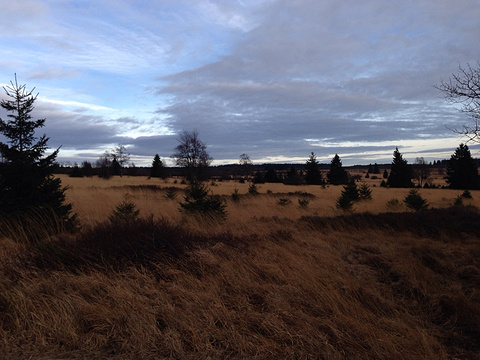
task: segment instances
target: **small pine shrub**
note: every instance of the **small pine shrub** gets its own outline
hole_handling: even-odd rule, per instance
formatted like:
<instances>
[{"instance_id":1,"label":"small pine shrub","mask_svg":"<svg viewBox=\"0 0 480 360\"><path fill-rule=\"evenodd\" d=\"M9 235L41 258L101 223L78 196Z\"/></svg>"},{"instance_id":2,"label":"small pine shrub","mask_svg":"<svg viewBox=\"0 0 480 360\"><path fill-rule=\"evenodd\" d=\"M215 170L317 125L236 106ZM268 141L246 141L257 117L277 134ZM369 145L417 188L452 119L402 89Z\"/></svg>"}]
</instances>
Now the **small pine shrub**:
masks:
<instances>
[{"instance_id":1,"label":"small pine shrub","mask_svg":"<svg viewBox=\"0 0 480 360\"><path fill-rule=\"evenodd\" d=\"M168 189L165 195L166 198L171 200L175 200L177 196L177 192L172 188L171 188L169 189Z\"/></svg>"},{"instance_id":2,"label":"small pine shrub","mask_svg":"<svg viewBox=\"0 0 480 360\"><path fill-rule=\"evenodd\" d=\"M398 210L401 206L401 204L399 200L395 198L393 198L386 202L386 208L389 210Z\"/></svg>"},{"instance_id":3,"label":"small pine shrub","mask_svg":"<svg viewBox=\"0 0 480 360\"><path fill-rule=\"evenodd\" d=\"M186 196L184 198L184 203L180 203L181 209L182 210L198 216L203 216L225 220L226 216L226 206L218 195L208 195L208 187L200 183L192 183L187 190Z\"/></svg>"},{"instance_id":4,"label":"small pine shrub","mask_svg":"<svg viewBox=\"0 0 480 360\"><path fill-rule=\"evenodd\" d=\"M463 196L460 195L456 197L454 201L454 206L462 206L464 205L463 200Z\"/></svg>"},{"instance_id":5,"label":"small pine shrub","mask_svg":"<svg viewBox=\"0 0 480 360\"><path fill-rule=\"evenodd\" d=\"M420 195L416 189L411 189L407 195L404 200L405 205L409 208L417 211L422 210L428 208L428 204L426 200Z\"/></svg>"},{"instance_id":6,"label":"small pine shrub","mask_svg":"<svg viewBox=\"0 0 480 360\"><path fill-rule=\"evenodd\" d=\"M234 191L231 195L232 201L237 202L241 201L240 200L239 189L234 189Z\"/></svg>"},{"instance_id":7,"label":"small pine shrub","mask_svg":"<svg viewBox=\"0 0 480 360\"><path fill-rule=\"evenodd\" d=\"M340 197L339 198L336 203L336 207L344 211L353 211L353 203L359 200L359 191L355 182L353 179L350 179L346 185L345 185Z\"/></svg>"},{"instance_id":8,"label":"small pine shrub","mask_svg":"<svg viewBox=\"0 0 480 360\"><path fill-rule=\"evenodd\" d=\"M248 194L253 195L257 195L259 194L258 189L258 188L255 183L253 183L249 186L248 190Z\"/></svg>"},{"instance_id":9,"label":"small pine shrub","mask_svg":"<svg viewBox=\"0 0 480 360\"><path fill-rule=\"evenodd\" d=\"M353 211L353 202L343 191L342 194L336 202L336 206L337 208L346 212L350 212Z\"/></svg>"},{"instance_id":10,"label":"small pine shrub","mask_svg":"<svg viewBox=\"0 0 480 360\"><path fill-rule=\"evenodd\" d=\"M137 220L140 211L136 208L136 204L130 201L126 200L116 206L116 207L112 212L109 218L112 223L119 222L132 222Z\"/></svg>"},{"instance_id":11,"label":"small pine shrub","mask_svg":"<svg viewBox=\"0 0 480 360\"><path fill-rule=\"evenodd\" d=\"M462 198L467 199L472 199L472 196L470 191L468 190L464 190L464 191L461 196Z\"/></svg>"},{"instance_id":12,"label":"small pine shrub","mask_svg":"<svg viewBox=\"0 0 480 360\"><path fill-rule=\"evenodd\" d=\"M359 201L364 200L372 200L372 191L369 186L365 183L364 184L363 182L358 191L358 199Z\"/></svg>"},{"instance_id":13,"label":"small pine shrub","mask_svg":"<svg viewBox=\"0 0 480 360\"><path fill-rule=\"evenodd\" d=\"M351 201L354 202L358 200L359 200L359 191L357 187L356 183L353 178L349 180L346 186L344 186L344 190L342 191L342 195L344 192L346 196L348 196Z\"/></svg>"}]
</instances>

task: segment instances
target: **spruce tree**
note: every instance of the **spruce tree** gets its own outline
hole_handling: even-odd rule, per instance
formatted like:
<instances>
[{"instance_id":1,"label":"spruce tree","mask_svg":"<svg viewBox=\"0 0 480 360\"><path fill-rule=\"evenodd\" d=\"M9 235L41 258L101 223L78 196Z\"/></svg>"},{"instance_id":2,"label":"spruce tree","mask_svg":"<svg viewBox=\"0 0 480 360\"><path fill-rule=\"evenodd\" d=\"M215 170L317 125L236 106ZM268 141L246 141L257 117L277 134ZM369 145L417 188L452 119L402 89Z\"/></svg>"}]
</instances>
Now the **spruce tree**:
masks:
<instances>
[{"instance_id":1,"label":"spruce tree","mask_svg":"<svg viewBox=\"0 0 480 360\"><path fill-rule=\"evenodd\" d=\"M164 165L159 155L157 153L154 157L152 164L151 172L150 176L152 177L156 177L165 178L165 172Z\"/></svg>"},{"instance_id":2,"label":"spruce tree","mask_svg":"<svg viewBox=\"0 0 480 360\"><path fill-rule=\"evenodd\" d=\"M352 211L354 203L359 200L359 191L355 182L353 179L350 179L344 187L342 191L341 196L337 199L336 206L338 208L345 211Z\"/></svg>"},{"instance_id":3,"label":"spruce tree","mask_svg":"<svg viewBox=\"0 0 480 360\"><path fill-rule=\"evenodd\" d=\"M276 169L271 168L267 170L264 176L264 181L270 183L277 183L281 181L275 170Z\"/></svg>"},{"instance_id":4,"label":"spruce tree","mask_svg":"<svg viewBox=\"0 0 480 360\"><path fill-rule=\"evenodd\" d=\"M322 175L319 168L319 164L316 158L316 155L312 152L309 158L306 163L306 167L305 165L306 171L305 180L307 184L314 185L322 185L324 182Z\"/></svg>"},{"instance_id":5,"label":"spruce tree","mask_svg":"<svg viewBox=\"0 0 480 360\"><path fill-rule=\"evenodd\" d=\"M15 82L11 81L9 86L4 87L7 98L1 101L1 107L6 110L8 119L0 119L0 131L7 140L7 144L0 142L0 152L4 160L0 165L0 216L6 218L11 217L22 218L26 213L45 214L54 214L56 223L60 220L63 224L73 225L75 216L70 216L71 204L65 204L65 193L66 188L62 188L60 179L54 178L53 173L55 162L59 149L57 149L47 156L43 155L48 149L47 145L48 139L45 134L38 139L35 135L35 130L44 126L45 119L33 120L31 114L34 109L34 104L38 95L33 94L34 89L27 91L25 85L19 85L15 75Z\"/></svg>"},{"instance_id":6,"label":"spruce tree","mask_svg":"<svg viewBox=\"0 0 480 360\"><path fill-rule=\"evenodd\" d=\"M399 151L397 146L393 154L393 159L390 174L387 180L387 185L391 187L398 188L407 188L413 186L411 179L413 174L410 166Z\"/></svg>"},{"instance_id":7,"label":"spruce tree","mask_svg":"<svg viewBox=\"0 0 480 360\"><path fill-rule=\"evenodd\" d=\"M330 169L327 175L328 180L330 184L335 185L343 185L348 183L348 175L344 168L343 169L342 163L338 154L335 154L335 155L332 160L330 165Z\"/></svg>"},{"instance_id":8,"label":"spruce tree","mask_svg":"<svg viewBox=\"0 0 480 360\"><path fill-rule=\"evenodd\" d=\"M285 179L284 178L284 183L287 185L299 185L301 184L303 179L298 172L294 166L292 165L287 173L287 175Z\"/></svg>"},{"instance_id":9,"label":"spruce tree","mask_svg":"<svg viewBox=\"0 0 480 360\"><path fill-rule=\"evenodd\" d=\"M477 189L479 186L479 181L478 168L475 161L471 156L470 150L467 145L460 144L451 157L448 163L447 172L447 182L452 189Z\"/></svg>"}]
</instances>

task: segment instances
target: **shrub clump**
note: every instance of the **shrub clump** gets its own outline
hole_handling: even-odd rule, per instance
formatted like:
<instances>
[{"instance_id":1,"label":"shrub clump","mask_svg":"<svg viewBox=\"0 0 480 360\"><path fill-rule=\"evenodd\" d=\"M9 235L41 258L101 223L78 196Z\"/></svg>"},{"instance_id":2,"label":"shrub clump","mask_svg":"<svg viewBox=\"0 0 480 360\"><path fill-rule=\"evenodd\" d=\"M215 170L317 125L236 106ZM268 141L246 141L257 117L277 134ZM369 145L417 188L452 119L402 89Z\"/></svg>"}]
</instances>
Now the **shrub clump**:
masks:
<instances>
[{"instance_id":1,"label":"shrub clump","mask_svg":"<svg viewBox=\"0 0 480 360\"><path fill-rule=\"evenodd\" d=\"M310 202L310 200L308 199L298 199L298 203L301 208L307 208Z\"/></svg>"},{"instance_id":2,"label":"shrub clump","mask_svg":"<svg viewBox=\"0 0 480 360\"><path fill-rule=\"evenodd\" d=\"M279 204L277 205L285 206L290 204L291 202L291 200L287 198L280 198L277 203Z\"/></svg>"}]
</instances>

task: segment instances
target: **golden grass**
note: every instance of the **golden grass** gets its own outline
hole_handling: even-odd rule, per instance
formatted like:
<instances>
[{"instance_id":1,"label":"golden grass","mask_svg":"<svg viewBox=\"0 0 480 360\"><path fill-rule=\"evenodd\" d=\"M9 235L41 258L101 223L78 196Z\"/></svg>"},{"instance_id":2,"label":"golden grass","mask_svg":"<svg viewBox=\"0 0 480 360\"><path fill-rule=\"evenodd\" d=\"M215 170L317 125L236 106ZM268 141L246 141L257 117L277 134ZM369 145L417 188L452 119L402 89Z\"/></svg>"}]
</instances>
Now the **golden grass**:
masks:
<instances>
[{"instance_id":1,"label":"golden grass","mask_svg":"<svg viewBox=\"0 0 480 360\"><path fill-rule=\"evenodd\" d=\"M92 224L106 220L113 209L122 201L127 199L135 203L142 216L152 216L166 218L175 222L181 220L179 201L183 200L184 195L182 191L186 186L179 183L175 184L172 179L164 180L141 177L113 177L110 181L97 178L70 178L66 176L61 176L62 184L70 187L67 193L67 201L73 203L73 211L77 213L82 223L87 224ZM291 186L280 184L267 183L258 185L260 196L246 196L250 184L231 181L214 182L210 189L211 193L224 196L227 204L228 216L225 227L229 229L233 227L243 227L254 218L275 216L282 218L296 219L305 215L334 216L343 213L334 206L343 189L343 186ZM354 206L355 212L364 212L379 213L387 211L405 211L406 207L402 205L395 209L387 208L387 202L392 199L397 199L401 204L410 189L393 189L374 186L371 181L372 201L357 202ZM445 208L453 205L456 197L462 194L462 191L446 189L419 189L419 194L427 200L431 208ZM164 188L175 187L179 189L176 200L167 199L164 191L155 192L139 186L156 186ZM304 197L296 193L312 193L315 198L309 198L308 208L301 208L297 202ZM463 201L467 204L480 207L480 191L471 191L474 199ZM231 200L231 195L236 189L242 196L241 201L236 203ZM290 199L291 203L286 206L279 205L278 200L283 197Z\"/></svg>"},{"instance_id":2,"label":"golden grass","mask_svg":"<svg viewBox=\"0 0 480 360\"><path fill-rule=\"evenodd\" d=\"M334 207L343 187L287 186L279 184L260 184L260 196L242 196L238 203L229 198L236 187L242 195L248 192L248 184L220 182L210 188L213 193L226 196L228 217L225 222L201 222L182 216L179 210L180 192L176 200L166 199L164 191L127 187L133 185L183 186L154 179L126 177L109 180L62 178L63 185L70 185L67 195L85 228L76 235L62 235L43 244L27 245L0 237L0 359L74 359L97 358L128 359L442 359L477 359L480 349L480 241L478 212L462 208L422 214L399 213L391 217L384 215L386 202L394 197L402 201L408 190L372 187L373 201L356 204L355 215L345 216ZM102 224L117 204L126 198L134 202L145 219L153 214L153 219L126 224ZM461 192L442 189L420 189L420 193L436 208L447 208ZM288 192L307 192L315 195L305 210L296 201L302 196ZM283 207L277 203L280 197L289 197L293 202ZM472 191L472 204L478 206L480 193ZM175 245L172 250L163 244ZM155 219L167 219L156 224Z\"/></svg>"}]
</instances>

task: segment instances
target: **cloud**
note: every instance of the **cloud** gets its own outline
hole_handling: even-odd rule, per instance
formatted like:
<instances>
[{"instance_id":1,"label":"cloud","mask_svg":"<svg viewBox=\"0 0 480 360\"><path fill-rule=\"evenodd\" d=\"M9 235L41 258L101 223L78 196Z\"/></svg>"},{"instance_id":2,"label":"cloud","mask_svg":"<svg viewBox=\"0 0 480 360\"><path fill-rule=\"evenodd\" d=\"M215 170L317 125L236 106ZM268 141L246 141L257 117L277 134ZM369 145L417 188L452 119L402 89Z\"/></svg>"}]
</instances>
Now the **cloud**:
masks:
<instances>
[{"instance_id":1,"label":"cloud","mask_svg":"<svg viewBox=\"0 0 480 360\"><path fill-rule=\"evenodd\" d=\"M27 79L34 80L56 79L61 78L73 78L78 77L82 74L80 72L72 69L64 69L48 68L31 74Z\"/></svg>"},{"instance_id":2,"label":"cloud","mask_svg":"<svg viewBox=\"0 0 480 360\"><path fill-rule=\"evenodd\" d=\"M123 0L68 2L56 0L20 1L7 3L2 9L4 19L0 25L0 74L6 83L15 73L32 83L40 93L37 110L47 118L46 132L54 144L62 144L68 154L90 154L117 143L128 145L134 156L151 157L157 152L163 157L171 155L178 131L197 129L216 161L237 160L240 153L248 153L254 161L282 161L304 159L314 150L322 160L339 151L351 162L383 156L389 160L394 147L411 143L407 150L416 148L426 155L443 148L433 141L442 138L446 147L456 143L455 135L447 128L459 128L470 120L446 103L433 85L457 70L459 64L475 63L479 57L478 49L480 8L469 0L405 1L263 0L177 0L132 2ZM432 151L422 147L423 142L431 147Z\"/></svg>"},{"instance_id":3,"label":"cloud","mask_svg":"<svg viewBox=\"0 0 480 360\"><path fill-rule=\"evenodd\" d=\"M459 60L464 63L476 57L472 48L480 34L475 18L480 11L466 1L456 2L450 1L409 3L372 1L367 3L326 1L276 1L268 4L260 22L238 41L230 54L203 66L158 78L164 84L158 88L158 96L169 96L171 103L158 110L169 118L171 127L176 130L196 128L213 145L214 157L232 157L234 153L253 152L259 157L274 156L306 156L317 145L305 140L313 137L330 138L336 144L363 142L373 145L380 140L391 144L424 139L451 136L446 127L463 120L460 115L445 105L433 85L458 65ZM460 24L453 19L461 13L468 18Z\"/></svg>"}]
</instances>

